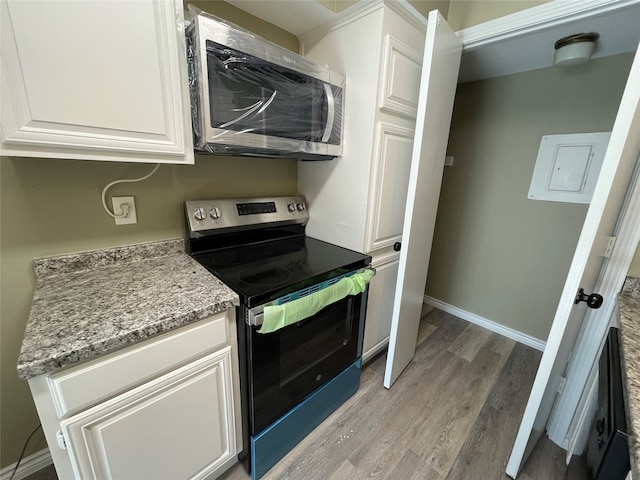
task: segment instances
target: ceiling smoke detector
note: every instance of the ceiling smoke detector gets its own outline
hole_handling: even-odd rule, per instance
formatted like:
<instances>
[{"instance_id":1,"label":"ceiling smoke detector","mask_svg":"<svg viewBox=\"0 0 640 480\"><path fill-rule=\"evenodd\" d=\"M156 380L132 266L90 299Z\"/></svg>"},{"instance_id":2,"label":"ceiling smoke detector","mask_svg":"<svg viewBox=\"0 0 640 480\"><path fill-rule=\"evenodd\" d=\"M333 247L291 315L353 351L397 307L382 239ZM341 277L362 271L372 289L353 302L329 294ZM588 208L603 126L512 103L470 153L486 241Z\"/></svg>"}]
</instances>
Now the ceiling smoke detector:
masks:
<instances>
[{"instance_id":1,"label":"ceiling smoke detector","mask_svg":"<svg viewBox=\"0 0 640 480\"><path fill-rule=\"evenodd\" d=\"M555 43L554 66L571 66L585 63L590 60L591 56L595 47L595 44L599 37L598 33L591 32L589 33L582 33L568 36L560 39Z\"/></svg>"}]
</instances>

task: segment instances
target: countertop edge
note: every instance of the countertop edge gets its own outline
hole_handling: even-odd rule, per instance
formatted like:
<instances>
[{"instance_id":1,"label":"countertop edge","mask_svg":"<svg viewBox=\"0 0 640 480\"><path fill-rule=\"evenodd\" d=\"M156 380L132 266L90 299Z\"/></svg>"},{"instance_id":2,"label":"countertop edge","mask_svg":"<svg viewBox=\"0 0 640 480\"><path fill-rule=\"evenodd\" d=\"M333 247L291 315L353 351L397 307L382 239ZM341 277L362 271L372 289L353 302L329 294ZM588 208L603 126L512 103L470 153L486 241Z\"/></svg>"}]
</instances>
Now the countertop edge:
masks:
<instances>
[{"instance_id":1,"label":"countertop edge","mask_svg":"<svg viewBox=\"0 0 640 480\"><path fill-rule=\"evenodd\" d=\"M28 380L43 374L47 374L64 367L71 366L77 363L93 359L102 355L107 354L159 335L207 318L221 312L225 311L238 305L239 301L237 298L221 302L198 311L188 312L178 318L162 319L151 325L146 325L138 329L124 332L119 336L103 340L94 344L89 344L66 355L33 362L19 363L17 369L18 377L23 380ZM133 342L131 338L137 338Z\"/></svg>"},{"instance_id":2,"label":"countertop edge","mask_svg":"<svg viewBox=\"0 0 640 480\"><path fill-rule=\"evenodd\" d=\"M639 439L640 429L640 331L637 327L640 323L640 278L627 277L623 288L618 297L618 306L620 321L620 334L623 387L625 398L628 440L632 475L636 478L640 478L640 443Z\"/></svg>"}]
</instances>

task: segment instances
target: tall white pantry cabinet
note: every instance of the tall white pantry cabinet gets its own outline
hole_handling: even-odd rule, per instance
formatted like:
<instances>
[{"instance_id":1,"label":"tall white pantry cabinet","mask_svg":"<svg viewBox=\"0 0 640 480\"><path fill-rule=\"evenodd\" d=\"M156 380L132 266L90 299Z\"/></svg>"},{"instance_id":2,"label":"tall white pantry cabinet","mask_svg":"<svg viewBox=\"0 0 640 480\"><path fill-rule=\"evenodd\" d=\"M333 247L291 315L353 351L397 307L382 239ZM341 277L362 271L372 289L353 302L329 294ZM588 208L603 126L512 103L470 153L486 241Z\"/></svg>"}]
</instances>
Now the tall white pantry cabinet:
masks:
<instances>
[{"instance_id":1,"label":"tall white pantry cabinet","mask_svg":"<svg viewBox=\"0 0 640 480\"><path fill-rule=\"evenodd\" d=\"M298 189L307 198L312 214L307 227L307 235L372 255L377 274L371 281L363 353L365 361L385 348L389 339L405 207L413 144L426 25L426 21L409 4L393 3L379 3L374 7L364 8L326 29L311 32L301 38L301 49L307 58L330 66L346 75L345 103L344 148L342 157L328 162L298 162Z\"/></svg>"}]
</instances>

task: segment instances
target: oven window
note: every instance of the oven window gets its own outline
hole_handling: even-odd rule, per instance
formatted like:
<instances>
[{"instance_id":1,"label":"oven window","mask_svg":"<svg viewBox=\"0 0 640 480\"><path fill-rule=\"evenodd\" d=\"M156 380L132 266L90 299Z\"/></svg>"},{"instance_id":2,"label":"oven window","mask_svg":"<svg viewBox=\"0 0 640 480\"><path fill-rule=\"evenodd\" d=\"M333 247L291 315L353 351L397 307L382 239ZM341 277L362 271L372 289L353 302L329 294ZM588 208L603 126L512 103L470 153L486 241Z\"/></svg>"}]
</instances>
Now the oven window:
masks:
<instances>
[{"instance_id":1,"label":"oven window","mask_svg":"<svg viewBox=\"0 0 640 480\"><path fill-rule=\"evenodd\" d=\"M350 336L352 328L352 322L348 315L342 315L342 305L335 305L328 308L313 317L294 324L291 328L284 329L280 336L280 373L279 386L283 387L332 356L338 354L340 350L349 344L351 340ZM347 303L347 309L353 306L350 298Z\"/></svg>"},{"instance_id":2,"label":"oven window","mask_svg":"<svg viewBox=\"0 0 640 480\"><path fill-rule=\"evenodd\" d=\"M250 380L253 404L252 413L253 432L257 433L300 402L306 396L344 370L356 360L358 353L358 334L362 299L362 295L348 297L325 308L312 317L267 335L257 333L256 327L249 327Z\"/></svg>"}]
</instances>

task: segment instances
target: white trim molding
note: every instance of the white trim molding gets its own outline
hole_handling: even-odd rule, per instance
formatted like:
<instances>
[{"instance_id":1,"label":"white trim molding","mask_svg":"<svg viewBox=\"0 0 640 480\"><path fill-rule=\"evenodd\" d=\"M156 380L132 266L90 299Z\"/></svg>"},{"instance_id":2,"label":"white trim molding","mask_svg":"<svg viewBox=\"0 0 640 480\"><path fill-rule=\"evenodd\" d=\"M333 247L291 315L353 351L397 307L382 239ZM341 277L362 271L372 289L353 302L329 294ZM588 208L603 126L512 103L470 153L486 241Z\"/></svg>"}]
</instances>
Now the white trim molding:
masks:
<instances>
[{"instance_id":1,"label":"white trim molding","mask_svg":"<svg viewBox=\"0 0 640 480\"><path fill-rule=\"evenodd\" d=\"M480 47L556 26L564 23L613 11L638 4L638 0L573 0L564 2L554 1L511 14L457 31L456 33L463 44L464 51L474 50Z\"/></svg>"},{"instance_id":2,"label":"white trim molding","mask_svg":"<svg viewBox=\"0 0 640 480\"><path fill-rule=\"evenodd\" d=\"M427 295L424 295L424 302L434 307L474 324L523 344L540 351L545 351L546 342L511 328L505 326L494 321L473 313L451 305Z\"/></svg>"},{"instance_id":3,"label":"white trim molding","mask_svg":"<svg viewBox=\"0 0 640 480\"><path fill-rule=\"evenodd\" d=\"M13 480L20 480L52 464L53 462L49 449L45 448L27 457L23 458L17 470ZM0 470L0 480L8 480L11 476L11 475L16 465L15 463Z\"/></svg>"}]
</instances>

